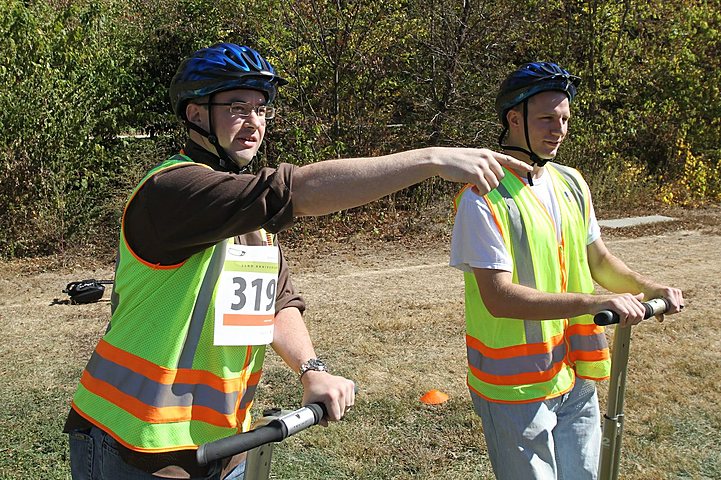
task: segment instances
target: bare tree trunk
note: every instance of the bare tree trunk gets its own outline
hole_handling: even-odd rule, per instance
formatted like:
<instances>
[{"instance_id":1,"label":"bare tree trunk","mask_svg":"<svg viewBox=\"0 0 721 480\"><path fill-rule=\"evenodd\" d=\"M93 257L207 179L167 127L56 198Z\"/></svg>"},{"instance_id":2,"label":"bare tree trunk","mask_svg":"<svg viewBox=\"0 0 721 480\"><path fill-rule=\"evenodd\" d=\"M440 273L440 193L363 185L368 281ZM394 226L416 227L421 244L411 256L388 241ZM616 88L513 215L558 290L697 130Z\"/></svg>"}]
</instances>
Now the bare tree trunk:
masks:
<instances>
[{"instance_id":1,"label":"bare tree trunk","mask_svg":"<svg viewBox=\"0 0 721 480\"><path fill-rule=\"evenodd\" d=\"M472 9L471 0L463 0L461 12L459 16L455 18L456 28L447 49L443 49L443 44L439 45L438 51L446 57L440 62L444 68L442 73L435 70L436 61L434 55L434 77L443 79L443 88L440 92L434 88L434 98L435 114L431 122L430 145L437 145L441 137L445 116L456 93L456 78L459 62L467 40L468 24Z\"/></svg>"}]
</instances>

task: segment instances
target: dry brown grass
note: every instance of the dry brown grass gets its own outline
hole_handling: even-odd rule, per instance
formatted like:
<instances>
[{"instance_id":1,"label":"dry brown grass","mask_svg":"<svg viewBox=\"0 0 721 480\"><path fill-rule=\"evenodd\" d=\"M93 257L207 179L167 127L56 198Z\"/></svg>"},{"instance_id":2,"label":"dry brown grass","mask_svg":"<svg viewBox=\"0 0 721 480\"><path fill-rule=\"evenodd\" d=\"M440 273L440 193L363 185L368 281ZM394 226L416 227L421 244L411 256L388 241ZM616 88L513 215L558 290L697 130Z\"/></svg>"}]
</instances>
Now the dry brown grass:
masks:
<instances>
[{"instance_id":1,"label":"dry brown grass","mask_svg":"<svg viewBox=\"0 0 721 480\"><path fill-rule=\"evenodd\" d=\"M449 478L466 479L491 478L478 418L473 415L466 387L462 277L447 265L448 243L442 226L431 235L386 242L352 235L341 240L298 243L286 248L296 284L308 302L307 321L319 352L337 372L355 379L360 387L357 406L347 419L326 429L317 428L301 433L275 449L274 479ZM621 472L622 479L721 479L721 383L718 372L721 362L721 339L717 318L721 238L719 210L687 212L683 221L644 231L605 232L608 247L633 268L685 290L687 311L660 324L650 320L635 329L631 345ZM64 305L61 291L67 282L87 278L108 278L112 271L111 258L101 262L55 258L0 263L0 371L5 382L0 397L6 408L0 420L0 478L39 478L31 470L36 468L42 478L67 478L66 440L60 431L78 376L109 317L107 302L81 306ZM293 374L271 352L257 400L258 407L297 405L300 389ZM450 402L433 408L420 403L417 398L433 387L450 394ZM608 384L600 383L599 389L603 403Z\"/></svg>"}]
</instances>

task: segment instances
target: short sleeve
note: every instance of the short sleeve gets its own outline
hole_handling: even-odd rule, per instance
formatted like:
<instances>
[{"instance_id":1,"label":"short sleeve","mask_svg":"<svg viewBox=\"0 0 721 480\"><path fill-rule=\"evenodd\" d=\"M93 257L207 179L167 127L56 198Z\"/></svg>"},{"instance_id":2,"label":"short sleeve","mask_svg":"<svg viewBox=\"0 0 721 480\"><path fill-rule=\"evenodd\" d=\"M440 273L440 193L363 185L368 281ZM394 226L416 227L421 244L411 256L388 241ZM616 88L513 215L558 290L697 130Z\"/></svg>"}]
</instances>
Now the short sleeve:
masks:
<instances>
[{"instance_id":1,"label":"short sleeve","mask_svg":"<svg viewBox=\"0 0 721 480\"><path fill-rule=\"evenodd\" d=\"M589 192L589 217L587 237L587 245L590 245L594 242L601 237L600 227L596 218L595 211L591 197Z\"/></svg>"},{"instance_id":2,"label":"short sleeve","mask_svg":"<svg viewBox=\"0 0 721 480\"><path fill-rule=\"evenodd\" d=\"M467 189L460 200L455 218L451 242L450 266L469 272L474 268L502 270L512 272L513 268L512 260L507 250L501 234L490 210L485 198L475 193L471 189Z\"/></svg>"}]
</instances>

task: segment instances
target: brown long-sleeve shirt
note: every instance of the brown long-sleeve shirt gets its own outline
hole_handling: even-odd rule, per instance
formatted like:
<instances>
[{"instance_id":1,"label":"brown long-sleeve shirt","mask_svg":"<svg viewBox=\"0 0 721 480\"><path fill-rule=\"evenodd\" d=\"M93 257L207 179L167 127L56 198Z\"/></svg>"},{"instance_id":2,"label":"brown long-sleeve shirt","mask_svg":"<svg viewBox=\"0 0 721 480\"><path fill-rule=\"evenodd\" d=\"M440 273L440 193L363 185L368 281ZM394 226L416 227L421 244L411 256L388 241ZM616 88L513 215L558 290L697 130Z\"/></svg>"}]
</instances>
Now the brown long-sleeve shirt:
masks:
<instances>
[{"instance_id":1,"label":"brown long-sleeve shirt","mask_svg":"<svg viewBox=\"0 0 721 480\"><path fill-rule=\"evenodd\" d=\"M235 237L237 243L260 246L261 237L256 233L260 227L274 234L290 227L294 221L291 197L292 177L297 166L282 163L277 169L263 168L255 175L239 175L223 171L217 158L196 144L189 142L183 152L198 164L175 168L160 172L147 181L131 200L124 215L124 229L129 246L144 260L152 264L175 265L195 254L227 238ZM291 306L304 310L305 305L293 288L282 250L275 311Z\"/></svg>"}]
</instances>

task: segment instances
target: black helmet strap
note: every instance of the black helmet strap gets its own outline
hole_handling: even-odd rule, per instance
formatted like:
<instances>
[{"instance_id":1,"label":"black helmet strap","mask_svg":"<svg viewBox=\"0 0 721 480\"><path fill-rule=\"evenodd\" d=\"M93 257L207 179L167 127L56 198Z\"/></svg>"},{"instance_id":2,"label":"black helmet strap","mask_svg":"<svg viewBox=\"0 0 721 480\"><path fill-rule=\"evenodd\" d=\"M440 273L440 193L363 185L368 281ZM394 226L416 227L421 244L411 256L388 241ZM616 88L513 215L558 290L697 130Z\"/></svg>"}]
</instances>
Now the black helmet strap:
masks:
<instances>
[{"instance_id":1,"label":"black helmet strap","mask_svg":"<svg viewBox=\"0 0 721 480\"><path fill-rule=\"evenodd\" d=\"M237 173L243 173L249 170L250 164L253 160L243 167L239 167L232 159L220 144L213 127L213 114L212 116L213 100L214 94L210 94L208 102L208 119L209 133L197 125L191 122L186 120L186 125L191 129L195 131L204 137L215 147L219 161L220 166L227 169L232 172Z\"/></svg>"},{"instance_id":2,"label":"black helmet strap","mask_svg":"<svg viewBox=\"0 0 721 480\"><path fill-rule=\"evenodd\" d=\"M505 150L520 152L528 156L532 167L536 165L542 167L550 160L543 159L533 152L531 146L528 125L528 97L523 102L523 108L524 130L525 138L528 150L520 147L504 145L503 141L505 136L508 131L508 127L506 122L504 122L504 127L499 137L498 142L500 147ZM527 179L530 186L533 186L532 176L532 172L527 173Z\"/></svg>"},{"instance_id":3,"label":"black helmet strap","mask_svg":"<svg viewBox=\"0 0 721 480\"><path fill-rule=\"evenodd\" d=\"M210 94L208 101L208 118L209 134L207 137L209 141L216 149L221 167L227 168L233 171L237 170L237 166L220 144L216 134L215 133L213 125L213 104L214 94Z\"/></svg>"}]
</instances>

